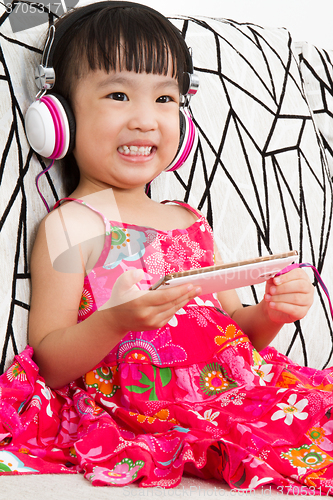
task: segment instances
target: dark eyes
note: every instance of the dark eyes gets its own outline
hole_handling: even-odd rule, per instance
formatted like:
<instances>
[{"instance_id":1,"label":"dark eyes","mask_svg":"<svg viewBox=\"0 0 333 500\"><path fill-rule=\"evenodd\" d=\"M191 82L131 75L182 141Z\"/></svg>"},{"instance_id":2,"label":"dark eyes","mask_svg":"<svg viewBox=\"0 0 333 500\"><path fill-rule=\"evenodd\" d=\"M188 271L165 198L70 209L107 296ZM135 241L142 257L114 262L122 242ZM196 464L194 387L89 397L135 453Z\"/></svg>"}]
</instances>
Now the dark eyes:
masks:
<instances>
[{"instance_id":1,"label":"dark eyes","mask_svg":"<svg viewBox=\"0 0 333 500\"><path fill-rule=\"evenodd\" d=\"M174 100L171 96L165 95L166 96L162 96L157 99L156 102L160 103L164 103L173 102Z\"/></svg>"},{"instance_id":2,"label":"dark eyes","mask_svg":"<svg viewBox=\"0 0 333 500\"><path fill-rule=\"evenodd\" d=\"M124 102L129 100L128 96L125 93L121 92L114 92L110 94L108 96L111 100L120 101ZM175 99L170 96L166 95L163 95L156 99L156 102L159 103L167 103L175 101L173 100Z\"/></svg>"},{"instance_id":3,"label":"dark eyes","mask_svg":"<svg viewBox=\"0 0 333 500\"><path fill-rule=\"evenodd\" d=\"M110 94L109 93L108 97L114 100L119 101L127 101L129 100L126 94L122 92L114 92Z\"/></svg>"}]
</instances>

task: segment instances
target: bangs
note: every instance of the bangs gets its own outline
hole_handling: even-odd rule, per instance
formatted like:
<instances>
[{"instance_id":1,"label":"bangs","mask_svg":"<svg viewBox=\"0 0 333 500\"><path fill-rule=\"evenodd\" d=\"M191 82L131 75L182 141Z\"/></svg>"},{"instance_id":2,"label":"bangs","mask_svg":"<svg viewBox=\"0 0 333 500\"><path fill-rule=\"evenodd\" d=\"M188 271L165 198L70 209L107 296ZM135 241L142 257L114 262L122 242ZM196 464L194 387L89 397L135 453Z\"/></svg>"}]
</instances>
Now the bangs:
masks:
<instances>
[{"instance_id":1,"label":"bangs","mask_svg":"<svg viewBox=\"0 0 333 500\"><path fill-rule=\"evenodd\" d=\"M83 77L90 70L103 69L107 72L123 70L165 75L170 74L177 79L181 90L183 83L183 74L187 66L187 56L185 44L181 44L179 39L180 35L176 28L168 21L151 13L145 9L132 7L128 8L117 8L108 7L77 22L70 31L70 36L63 36L60 42L63 46L64 55L71 65L64 64L61 47L57 46L56 57L54 63L56 74L60 79L73 82ZM71 90L69 87L67 93L64 98L70 98ZM61 71L66 71L66 75L61 75ZM60 62L58 71L56 61Z\"/></svg>"}]
</instances>

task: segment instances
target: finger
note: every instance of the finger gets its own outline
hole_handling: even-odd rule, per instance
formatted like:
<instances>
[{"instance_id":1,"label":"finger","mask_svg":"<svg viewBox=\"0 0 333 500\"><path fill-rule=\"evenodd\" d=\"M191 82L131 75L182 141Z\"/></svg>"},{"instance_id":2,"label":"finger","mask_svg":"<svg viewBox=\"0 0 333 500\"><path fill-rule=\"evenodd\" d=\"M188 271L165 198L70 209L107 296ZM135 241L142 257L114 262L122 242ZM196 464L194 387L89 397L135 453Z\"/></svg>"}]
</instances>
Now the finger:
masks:
<instances>
[{"instance_id":1,"label":"finger","mask_svg":"<svg viewBox=\"0 0 333 500\"><path fill-rule=\"evenodd\" d=\"M201 293L201 287L194 288L193 285L182 285L180 286L172 287L165 289L150 291L151 296L153 301L152 304L156 306L164 304L179 303L185 299L185 303Z\"/></svg>"},{"instance_id":2,"label":"finger","mask_svg":"<svg viewBox=\"0 0 333 500\"><path fill-rule=\"evenodd\" d=\"M272 278L273 282L275 285L279 285L283 283L292 282L290 281L304 280L309 283L311 283L311 281L308 275L304 270L305 269L297 268L289 272L279 276Z\"/></svg>"},{"instance_id":3,"label":"finger","mask_svg":"<svg viewBox=\"0 0 333 500\"><path fill-rule=\"evenodd\" d=\"M288 294L283 294L275 295L265 294L265 300L270 303L276 304L281 303L289 304L293 306L305 306L307 307L311 305L312 301L312 295L308 294L296 293L292 293Z\"/></svg>"},{"instance_id":4,"label":"finger","mask_svg":"<svg viewBox=\"0 0 333 500\"><path fill-rule=\"evenodd\" d=\"M289 281L279 282L274 280L273 285L266 287L266 292L272 296L279 295L294 293L307 294L313 294L313 287L310 280L304 279L297 279Z\"/></svg>"},{"instance_id":5,"label":"finger","mask_svg":"<svg viewBox=\"0 0 333 500\"><path fill-rule=\"evenodd\" d=\"M155 306L156 313L155 316L155 321L157 321L159 327L164 325L181 309L192 299L196 296L201 295L202 291L200 287L194 288L189 291L186 294L179 297L170 302L161 305Z\"/></svg>"},{"instance_id":6,"label":"finger","mask_svg":"<svg viewBox=\"0 0 333 500\"><path fill-rule=\"evenodd\" d=\"M289 321L283 321L286 322L292 322L304 318L310 308L307 306L298 306L290 303L282 302L270 302L269 307L282 314L289 318Z\"/></svg>"},{"instance_id":7,"label":"finger","mask_svg":"<svg viewBox=\"0 0 333 500\"><path fill-rule=\"evenodd\" d=\"M202 291L200 287L196 287L198 288L192 288L184 295L182 295L171 302L172 305L171 310L172 308L175 312L187 304L190 300L199 295L203 292Z\"/></svg>"}]
</instances>

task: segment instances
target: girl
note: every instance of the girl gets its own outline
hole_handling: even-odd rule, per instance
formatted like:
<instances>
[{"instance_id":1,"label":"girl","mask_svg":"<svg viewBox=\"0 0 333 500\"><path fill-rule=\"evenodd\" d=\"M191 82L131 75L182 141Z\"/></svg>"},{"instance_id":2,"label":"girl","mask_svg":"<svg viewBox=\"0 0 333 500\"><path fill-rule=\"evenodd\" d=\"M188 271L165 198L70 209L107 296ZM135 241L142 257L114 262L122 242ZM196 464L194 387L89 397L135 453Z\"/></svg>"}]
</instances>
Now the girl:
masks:
<instances>
[{"instance_id":1,"label":"girl","mask_svg":"<svg viewBox=\"0 0 333 500\"><path fill-rule=\"evenodd\" d=\"M299 268L267 282L265 297L258 305L243 308L234 290L204 297L200 290L186 285L167 290L148 291L151 285L167 272L203 267L219 261L209 225L201 214L184 203L155 203L145 193L145 186L171 164L179 146L180 106L186 101L190 68L189 53L177 30L161 15L143 6L120 2L105 2L68 14L56 24L56 37L50 52L56 76L54 91L70 103L75 119L75 146L63 161L70 196L41 222L31 260L32 290L28 348L16 358L11 368L1 378L0 468L7 473L83 472L94 485L124 485L140 478L140 486L176 486L185 471L203 478L225 479L231 487L250 488L272 482L283 492L288 486L301 484L302 492L319 487L328 492L332 475L332 377L329 369L322 372L294 365L288 358L267 347L284 323L298 320L306 314L313 300L313 288L305 272Z\"/></svg>"}]
</instances>

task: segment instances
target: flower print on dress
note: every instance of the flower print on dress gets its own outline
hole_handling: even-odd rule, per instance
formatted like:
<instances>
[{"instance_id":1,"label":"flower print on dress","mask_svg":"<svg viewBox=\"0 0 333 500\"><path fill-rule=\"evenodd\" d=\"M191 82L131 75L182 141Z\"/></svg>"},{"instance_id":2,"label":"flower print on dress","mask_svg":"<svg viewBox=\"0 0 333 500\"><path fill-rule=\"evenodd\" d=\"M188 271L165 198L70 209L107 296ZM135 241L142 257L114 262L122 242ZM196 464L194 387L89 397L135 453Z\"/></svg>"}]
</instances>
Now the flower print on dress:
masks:
<instances>
[{"instance_id":1,"label":"flower print on dress","mask_svg":"<svg viewBox=\"0 0 333 500\"><path fill-rule=\"evenodd\" d=\"M197 324L202 328L206 328L209 323L214 323L209 309L204 307L198 307L194 305L189 305L186 310L187 312L188 317L196 320Z\"/></svg>"},{"instance_id":2,"label":"flower print on dress","mask_svg":"<svg viewBox=\"0 0 333 500\"><path fill-rule=\"evenodd\" d=\"M93 416L99 415L105 411L101 408L101 407L97 405L93 398L90 397L83 393L77 398L76 403L76 407L78 411L81 415L95 415Z\"/></svg>"},{"instance_id":3,"label":"flower print on dress","mask_svg":"<svg viewBox=\"0 0 333 500\"><path fill-rule=\"evenodd\" d=\"M93 468L93 472L91 474L87 474L87 478L94 484L112 484L123 485L128 484L133 481L137 478L138 471L145 465L144 461L138 460L134 463L130 458L124 458L121 462L117 463L113 469L111 470L103 467L97 466Z\"/></svg>"},{"instance_id":4,"label":"flower print on dress","mask_svg":"<svg viewBox=\"0 0 333 500\"><path fill-rule=\"evenodd\" d=\"M37 380L37 384L40 384L42 387L41 392L45 399L49 401L48 406L47 404L46 412L48 416L52 417L53 413L52 409L51 408L51 399L54 398L55 398L55 396L51 390L45 384L42 380Z\"/></svg>"},{"instance_id":5,"label":"flower print on dress","mask_svg":"<svg viewBox=\"0 0 333 500\"><path fill-rule=\"evenodd\" d=\"M172 417L170 419L170 412L168 409L164 408L159 411L153 415L151 416L144 415L139 413L129 412L129 416L136 417L137 422L142 423L146 422L149 424L153 424L156 420L165 421L169 422L175 425L179 423L176 419Z\"/></svg>"},{"instance_id":6,"label":"flower print on dress","mask_svg":"<svg viewBox=\"0 0 333 500\"><path fill-rule=\"evenodd\" d=\"M170 264L165 261L163 251L157 251L148 256L145 257L145 264L149 273L159 276L160 278L167 274L169 274L175 271L174 267Z\"/></svg>"},{"instance_id":7,"label":"flower print on dress","mask_svg":"<svg viewBox=\"0 0 333 500\"><path fill-rule=\"evenodd\" d=\"M295 374L291 373L289 370L286 370L282 371L276 384L277 387L285 388L289 388L290 386L294 386L300 382L299 378L297 378Z\"/></svg>"},{"instance_id":8,"label":"flower print on dress","mask_svg":"<svg viewBox=\"0 0 333 500\"><path fill-rule=\"evenodd\" d=\"M229 346L235 346L242 343L249 343L248 337L239 329L237 327L234 323L229 323L224 329L220 325L216 325L217 329L222 333L214 337L214 341L216 345L221 346L221 351L225 349Z\"/></svg>"},{"instance_id":9,"label":"flower print on dress","mask_svg":"<svg viewBox=\"0 0 333 500\"><path fill-rule=\"evenodd\" d=\"M214 307L214 305L212 301L208 300L202 300L198 295L196 298L195 296L193 300L197 305L201 306L210 307ZM193 308L193 303L192 306Z\"/></svg>"},{"instance_id":10,"label":"flower print on dress","mask_svg":"<svg viewBox=\"0 0 333 500\"><path fill-rule=\"evenodd\" d=\"M145 254L145 248L144 244L146 241L146 237L144 232L133 229L125 228L121 228L117 226L111 227L112 242L109 253L103 266L104 269L114 269L123 261L135 261L140 259Z\"/></svg>"},{"instance_id":11,"label":"flower print on dress","mask_svg":"<svg viewBox=\"0 0 333 500\"><path fill-rule=\"evenodd\" d=\"M179 235L174 235L170 244L165 251L161 244L167 239L167 235L159 235L152 244L156 251L145 258L145 262L148 272L162 276L174 272L179 272L194 268L201 268L200 260L206 255L206 250L201 249L199 244L189 238L188 234L181 234Z\"/></svg>"},{"instance_id":12,"label":"flower print on dress","mask_svg":"<svg viewBox=\"0 0 333 500\"><path fill-rule=\"evenodd\" d=\"M204 412L203 417L199 412L192 410L188 410L190 411L196 415L198 419L207 421L208 422L216 426L218 425L218 423L215 419L220 415L220 412L217 411L213 413L211 412L214 410L210 409Z\"/></svg>"},{"instance_id":13,"label":"flower print on dress","mask_svg":"<svg viewBox=\"0 0 333 500\"><path fill-rule=\"evenodd\" d=\"M84 376L84 380L87 388L94 388L97 392L102 394L107 397L113 397L115 393L120 387L117 383L118 379L117 375L118 375L117 367L115 366L110 367L106 366L102 366L90 371Z\"/></svg>"},{"instance_id":14,"label":"flower print on dress","mask_svg":"<svg viewBox=\"0 0 333 500\"><path fill-rule=\"evenodd\" d=\"M288 401L288 404L284 403L278 403L277 406L281 409L274 413L271 417L273 421L284 418L284 423L287 425L291 425L295 416L298 419L303 420L307 419L309 413L301 411L308 405L308 400L304 398L296 403L297 398L297 394L291 394L287 401Z\"/></svg>"},{"instance_id":15,"label":"flower print on dress","mask_svg":"<svg viewBox=\"0 0 333 500\"><path fill-rule=\"evenodd\" d=\"M182 270L184 269L184 263L186 262L187 258L187 253L184 247L180 244L179 239L178 240L176 239L169 247L167 251L164 255L165 260L168 262L173 264L177 269Z\"/></svg>"},{"instance_id":16,"label":"flower print on dress","mask_svg":"<svg viewBox=\"0 0 333 500\"><path fill-rule=\"evenodd\" d=\"M217 363L212 363L207 365L200 371L200 388L205 394L210 396L222 393L233 388L238 387L234 380L227 376L225 371L222 366Z\"/></svg>"},{"instance_id":17,"label":"flower print on dress","mask_svg":"<svg viewBox=\"0 0 333 500\"><path fill-rule=\"evenodd\" d=\"M162 329L150 331L136 332L130 332L119 344L117 352L117 356L118 362L126 362L146 363L158 365L166 365L184 361L187 359L186 351L180 346L173 344L171 335L168 327L163 327Z\"/></svg>"},{"instance_id":18,"label":"flower print on dress","mask_svg":"<svg viewBox=\"0 0 333 500\"><path fill-rule=\"evenodd\" d=\"M177 315L183 315L187 314L184 308L182 308L178 310L173 317L169 320L168 324L173 327L174 327L178 326L178 322Z\"/></svg>"},{"instance_id":19,"label":"flower print on dress","mask_svg":"<svg viewBox=\"0 0 333 500\"><path fill-rule=\"evenodd\" d=\"M166 367L162 368L152 365L152 371L149 376L141 370L141 379L137 382L141 385L134 385L132 382L130 386L125 386L129 392L133 392L137 394L143 394L149 392L149 401L155 401L159 400L156 390L156 384L161 384L162 388L166 387L172 379L172 372L170 368Z\"/></svg>"},{"instance_id":20,"label":"flower print on dress","mask_svg":"<svg viewBox=\"0 0 333 500\"><path fill-rule=\"evenodd\" d=\"M229 405L231 403L235 405L242 405L244 399L246 395L246 393L231 392L230 393L224 394L223 395L221 400L220 403L222 407Z\"/></svg>"},{"instance_id":21,"label":"flower print on dress","mask_svg":"<svg viewBox=\"0 0 333 500\"><path fill-rule=\"evenodd\" d=\"M263 360L263 363L259 365L252 366L251 369L252 371L255 375L259 376L259 384L263 386L266 385L266 382L271 382L272 379L274 375L274 371L272 374L271 371L274 365L268 364Z\"/></svg>"},{"instance_id":22,"label":"flower print on dress","mask_svg":"<svg viewBox=\"0 0 333 500\"><path fill-rule=\"evenodd\" d=\"M254 385L254 381L255 377L251 370L248 369L245 365L245 360L243 356L236 354L235 350L233 348L222 351L221 358L225 364L229 367L230 373L232 373L234 379L237 381L238 385L244 385L244 389L251 389Z\"/></svg>"},{"instance_id":23,"label":"flower print on dress","mask_svg":"<svg viewBox=\"0 0 333 500\"><path fill-rule=\"evenodd\" d=\"M156 459L156 462L164 467L170 466L171 464L175 467L179 467L183 464L182 457L182 452L184 444L182 440L176 432L172 431L167 434L160 434L156 433L155 435L149 434L143 434L141 438L148 446L154 453L158 453L160 460Z\"/></svg>"},{"instance_id":24,"label":"flower print on dress","mask_svg":"<svg viewBox=\"0 0 333 500\"><path fill-rule=\"evenodd\" d=\"M17 456L10 452L1 449L0 454L0 473L13 472L19 473L32 472L38 473L38 471L29 467L26 467L22 461L17 458Z\"/></svg>"},{"instance_id":25,"label":"flower print on dress","mask_svg":"<svg viewBox=\"0 0 333 500\"><path fill-rule=\"evenodd\" d=\"M297 468L299 475L304 474L310 469L321 469L327 466L333 462L333 458L326 453L321 450L316 444L312 444L310 445L303 445L298 448L290 448L287 453L283 452L281 454L281 458L287 459L291 465Z\"/></svg>"},{"instance_id":26,"label":"flower print on dress","mask_svg":"<svg viewBox=\"0 0 333 500\"><path fill-rule=\"evenodd\" d=\"M328 421L327 423L321 426L317 425L308 430L306 436L315 444L319 445L322 450L329 451L333 451L333 446L332 437L328 438L326 437L331 435L333 431L333 421Z\"/></svg>"},{"instance_id":27,"label":"flower print on dress","mask_svg":"<svg viewBox=\"0 0 333 500\"><path fill-rule=\"evenodd\" d=\"M82 293L79 306L78 313L78 319L79 321L83 321L87 316L89 316L97 309L96 306L90 286L89 281L85 279L84 287Z\"/></svg>"},{"instance_id":28,"label":"flower print on dress","mask_svg":"<svg viewBox=\"0 0 333 500\"><path fill-rule=\"evenodd\" d=\"M14 362L6 372L6 376L11 383L13 380L17 380L21 382L27 380L27 378L25 370L24 370L19 362Z\"/></svg>"}]
</instances>

